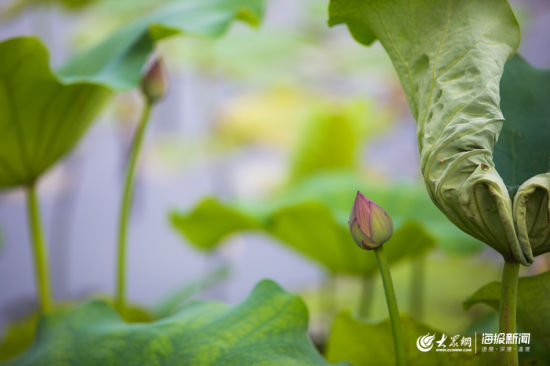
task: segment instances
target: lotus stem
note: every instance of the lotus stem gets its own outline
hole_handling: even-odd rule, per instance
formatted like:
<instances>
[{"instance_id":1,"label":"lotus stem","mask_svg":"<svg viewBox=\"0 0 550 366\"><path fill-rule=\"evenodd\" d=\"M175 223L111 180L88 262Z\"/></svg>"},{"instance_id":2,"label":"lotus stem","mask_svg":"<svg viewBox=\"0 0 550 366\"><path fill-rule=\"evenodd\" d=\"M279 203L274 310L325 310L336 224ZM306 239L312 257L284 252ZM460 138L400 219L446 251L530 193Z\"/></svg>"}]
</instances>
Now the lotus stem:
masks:
<instances>
[{"instance_id":1,"label":"lotus stem","mask_svg":"<svg viewBox=\"0 0 550 366\"><path fill-rule=\"evenodd\" d=\"M127 265L127 234L132 202L133 200L135 171L145 132L150 116L152 104L145 97L145 102L140 121L137 127L132 143L129 155L124 186L122 202L120 208L118 231L117 285L116 289L115 306L121 315L125 310L126 298L126 287L127 283L126 279Z\"/></svg>"},{"instance_id":2,"label":"lotus stem","mask_svg":"<svg viewBox=\"0 0 550 366\"><path fill-rule=\"evenodd\" d=\"M424 313L425 278L426 256L422 255L413 259L411 263L411 268L410 285L409 287L410 293L409 302L410 312L413 317L418 320L422 320Z\"/></svg>"},{"instance_id":3,"label":"lotus stem","mask_svg":"<svg viewBox=\"0 0 550 366\"><path fill-rule=\"evenodd\" d=\"M396 366L402 366L406 365L406 357L405 348L402 329L399 314L397 302L392 280L388 262L383 250L383 244L374 250L379 267L382 279L384 289L391 323L394 342L396 361Z\"/></svg>"},{"instance_id":4,"label":"lotus stem","mask_svg":"<svg viewBox=\"0 0 550 366\"><path fill-rule=\"evenodd\" d=\"M365 275L361 280L361 294L358 311L359 316L363 318L368 318L371 314L374 301L374 295L375 289L374 276L370 275Z\"/></svg>"},{"instance_id":5,"label":"lotus stem","mask_svg":"<svg viewBox=\"0 0 550 366\"><path fill-rule=\"evenodd\" d=\"M39 204L35 184L33 183L27 187L27 211L33 251L35 271L35 276L38 296L40 304L40 313L45 314L52 310L52 306L53 302L49 269L47 249L43 233Z\"/></svg>"},{"instance_id":6,"label":"lotus stem","mask_svg":"<svg viewBox=\"0 0 550 366\"><path fill-rule=\"evenodd\" d=\"M519 270L520 264L506 261L503 268L501 293L500 310L499 331L502 333L516 333L516 322L517 302L518 286ZM511 345L507 345L512 347L512 352L503 352L502 355L503 366L517 366L519 361L518 360L517 345L513 344Z\"/></svg>"}]
</instances>

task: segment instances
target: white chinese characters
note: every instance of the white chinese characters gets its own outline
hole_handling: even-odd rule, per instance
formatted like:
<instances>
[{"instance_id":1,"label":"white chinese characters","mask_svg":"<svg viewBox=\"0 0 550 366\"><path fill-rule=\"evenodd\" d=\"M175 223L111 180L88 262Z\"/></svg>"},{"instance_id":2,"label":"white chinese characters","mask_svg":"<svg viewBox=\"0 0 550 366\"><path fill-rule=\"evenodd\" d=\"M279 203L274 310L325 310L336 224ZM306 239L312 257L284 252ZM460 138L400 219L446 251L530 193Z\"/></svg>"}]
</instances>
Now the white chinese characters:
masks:
<instances>
[{"instance_id":1,"label":"white chinese characters","mask_svg":"<svg viewBox=\"0 0 550 366\"><path fill-rule=\"evenodd\" d=\"M482 345L500 345L523 344L530 345L530 333L482 333Z\"/></svg>"}]
</instances>

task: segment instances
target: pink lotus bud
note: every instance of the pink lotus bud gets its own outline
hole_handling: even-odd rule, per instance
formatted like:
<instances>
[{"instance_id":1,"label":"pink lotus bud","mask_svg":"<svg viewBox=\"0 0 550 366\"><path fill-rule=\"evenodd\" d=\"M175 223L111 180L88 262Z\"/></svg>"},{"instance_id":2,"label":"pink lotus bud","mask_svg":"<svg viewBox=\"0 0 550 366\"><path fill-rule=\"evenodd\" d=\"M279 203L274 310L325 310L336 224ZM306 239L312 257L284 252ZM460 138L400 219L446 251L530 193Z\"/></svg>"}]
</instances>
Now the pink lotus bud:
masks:
<instances>
[{"instance_id":1,"label":"pink lotus bud","mask_svg":"<svg viewBox=\"0 0 550 366\"><path fill-rule=\"evenodd\" d=\"M154 103L163 97L166 93L168 86L168 79L165 67L163 62L161 58L156 58L151 65L148 70L146 74L143 78L141 84L141 89L144 95L149 103Z\"/></svg>"},{"instance_id":2,"label":"pink lotus bud","mask_svg":"<svg viewBox=\"0 0 550 366\"><path fill-rule=\"evenodd\" d=\"M393 232L393 224L391 219L384 209L371 200L366 197L358 191L353 206L348 223L351 234L357 245L364 249L376 249L389 239Z\"/></svg>"}]
</instances>

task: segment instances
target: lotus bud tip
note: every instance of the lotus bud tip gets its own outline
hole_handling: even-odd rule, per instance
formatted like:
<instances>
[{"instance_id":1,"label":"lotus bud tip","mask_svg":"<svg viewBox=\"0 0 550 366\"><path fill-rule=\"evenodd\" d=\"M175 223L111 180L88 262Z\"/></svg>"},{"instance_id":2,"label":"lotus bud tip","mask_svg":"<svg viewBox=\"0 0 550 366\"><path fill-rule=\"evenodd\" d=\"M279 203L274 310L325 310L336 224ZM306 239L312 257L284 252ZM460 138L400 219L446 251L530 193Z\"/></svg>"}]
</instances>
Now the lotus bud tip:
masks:
<instances>
[{"instance_id":1,"label":"lotus bud tip","mask_svg":"<svg viewBox=\"0 0 550 366\"><path fill-rule=\"evenodd\" d=\"M168 88L168 79L166 69L164 63L161 58L155 58L150 65L147 70L147 71L142 79L141 86L141 90L145 97L149 103L154 103L161 99L166 93Z\"/></svg>"}]
</instances>

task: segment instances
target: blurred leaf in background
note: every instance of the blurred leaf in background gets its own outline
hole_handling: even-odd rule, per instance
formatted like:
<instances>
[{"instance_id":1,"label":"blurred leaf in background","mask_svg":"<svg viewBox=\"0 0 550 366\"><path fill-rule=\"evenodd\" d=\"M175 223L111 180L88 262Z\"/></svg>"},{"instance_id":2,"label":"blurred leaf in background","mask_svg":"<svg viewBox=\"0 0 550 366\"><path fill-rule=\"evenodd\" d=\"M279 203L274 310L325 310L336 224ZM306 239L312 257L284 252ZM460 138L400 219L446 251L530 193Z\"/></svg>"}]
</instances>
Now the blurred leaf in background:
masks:
<instances>
[{"instance_id":1,"label":"blurred leaf in background","mask_svg":"<svg viewBox=\"0 0 550 366\"><path fill-rule=\"evenodd\" d=\"M3 330L0 346L0 362L12 358L22 352L31 345L35 335L36 325L39 318L38 314L34 313L28 317L12 323Z\"/></svg>"},{"instance_id":2,"label":"blurred leaf in background","mask_svg":"<svg viewBox=\"0 0 550 366\"><path fill-rule=\"evenodd\" d=\"M311 176L329 172L348 171L352 172L359 170L360 158L360 149L364 143L376 138L380 133L388 129L390 121L372 107L371 103L352 100L338 105L322 104L310 119L302 132L301 136L292 158L291 175L291 182L296 182Z\"/></svg>"},{"instance_id":3,"label":"blurred leaf in background","mask_svg":"<svg viewBox=\"0 0 550 366\"><path fill-rule=\"evenodd\" d=\"M76 364L84 366L103 364L116 361L135 366L162 363L173 365L208 365L227 364L250 365L254 364L277 365L329 365L314 348L307 335L308 313L304 303L298 296L287 293L272 281L265 280L259 283L245 301L234 307L216 302L197 302L189 305L173 316L156 322L144 324L128 324L121 320L113 309L103 302L97 301L89 302L68 311L60 311L44 317L40 323L36 342L20 356L1 365L7 366L24 364L31 365ZM94 345L94 352L89 352L90 345Z\"/></svg>"},{"instance_id":4,"label":"blurred leaf in background","mask_svg":"<svg viewBox=\"0 0 550 366\"><path fill-rule=\"evenodd\" d=\"M175 228L199 248L209 250L215 249L226 237L237 232L255 230L262 231L321 265L329 272L337 274L365 275L374 273L377 269L375 258L364 254L352 241L347 226L336 221L329 208L315 201L305 201L294 205L284 206L267 212L263 215L254 215L253 211L240 210L222 204L212 199L207 199L188 215L172 214L172 222ZM403 258L422 255L432 247L435 240L419 225L413 221L405 223L396 229L387 250L389 261L393 262Z\"/></svg>"},{"instance_id":5,"label":"blurred leaf in background","mask_svg":"<svg viewBox=\"0 0 550 366\"><path fill-rule=\"evenodd\" d=\"M518 290L517 319L518 325L524 332L530 332L532 336L544 344L550 350L550 289L548 285L550 278L550 272L546 272L541 274L530 277L521 277L519 280ZM478 290L464 302L465 309L469 309L474 305L480 303L486 304L498 311L500 300L501 283L496 281L485 285Z\"/></svg>"},{"instance_id":6,"label":"blurred leaf in background","mask_svg":"<svg viewBox=\"0 0 550 366\"><path fill-rule=\"evenodd\" d=\"M396 229L396 238L400 238L399 230L407 224L410 230L413 226L427 248L434 242L449 252L466 254L476 252L481 248L478 242L455 228L430 202L422 188L408 185L368 185L355 176L347 174L330 174L311 178L293 186L263 201L223 203L211 198L201 202L192 211L185 213L172 213L171 219L174 227L193 244L200 248L209 250L220 244L228 235L243 231L262 230L323 264L332 272L360 274L368 267L365 262L357 258L357 248L344 244L350 242L347 224L350 204L357 189L368 193L370 197L384 207L394 220ZM402 239L404 244L396 245L405 251L408 236L404 234Z\"/></svg>"},{"instance_id":7,"label":"blurred leaf in background","mask_svg":"<svg viewBox=\"0 0 550 366\"><path fill-rule=\"evenodd\" d=\"M107 39L92 47L77 54L60 68L57 73L64 82L83 82L100 83L116 90L127 90L135 88L140 81L142 71L153 48L155 42L174 35L183 33L198 36L216 38L222 36L228 29L232 21L236 19L244 21L252 25L258 25L263 15L263 0L209 0L205 1L178 1L170 2L150 13L132 22L115 33Z\"/></svg>"}]
</instances>

